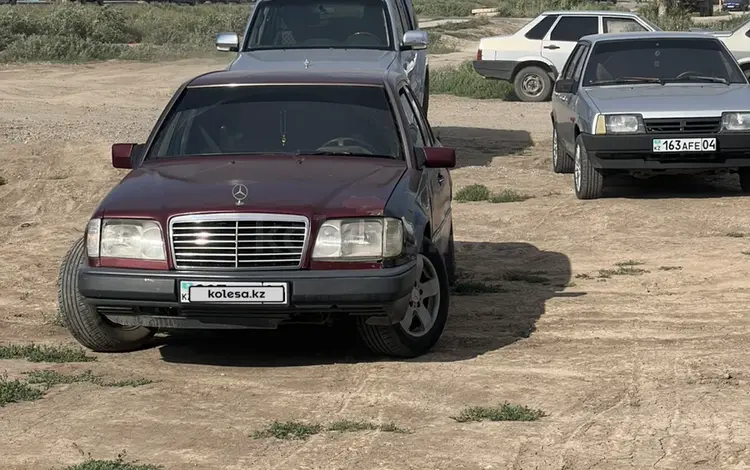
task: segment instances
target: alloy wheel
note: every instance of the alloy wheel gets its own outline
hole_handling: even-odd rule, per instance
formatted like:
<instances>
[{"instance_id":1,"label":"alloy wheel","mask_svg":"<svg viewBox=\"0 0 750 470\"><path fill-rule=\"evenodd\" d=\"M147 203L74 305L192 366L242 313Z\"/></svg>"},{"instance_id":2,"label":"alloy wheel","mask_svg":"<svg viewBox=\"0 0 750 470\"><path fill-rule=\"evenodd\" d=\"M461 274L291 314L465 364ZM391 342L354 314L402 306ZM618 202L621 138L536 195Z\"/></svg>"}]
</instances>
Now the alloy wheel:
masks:
<instances>
[{"instance_id":1,"label":"alloy wheel","mask_svg":"<svg viewBox=\"0 0 750 470\"><path fill-rule=\"evenodd\" d=\"M414 284L406 314L400 324L406 334L413 337L421 337L428 333L435 323L440 307L440 284L436 269L430 260L420 253L417 260L417 267L418 277Z\"/></svg>"}]
</instances>

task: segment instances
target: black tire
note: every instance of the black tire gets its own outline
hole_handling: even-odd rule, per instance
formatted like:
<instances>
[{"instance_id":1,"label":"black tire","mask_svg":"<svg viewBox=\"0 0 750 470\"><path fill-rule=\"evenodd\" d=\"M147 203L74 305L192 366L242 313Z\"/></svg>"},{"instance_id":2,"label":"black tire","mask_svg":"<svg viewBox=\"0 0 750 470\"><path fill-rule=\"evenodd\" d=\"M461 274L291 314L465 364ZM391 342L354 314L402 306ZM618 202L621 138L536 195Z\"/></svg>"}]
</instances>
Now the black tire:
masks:
<instances>
[{"instance_id":1,"label":"black tire","mask_svg":"<svg viewBox=\"0 0 750 470\"><path fill-rule=\"evenodd\" d=\"M58 279L58 302L61 319L74 338L82 345L96 352L121 352L134 350L141 347L149 341L155 332L149 328L141 327L130 328L114 325L97 313L95 309L88 305L78 290L78 271L86 262L84 247L84 239L80 238L69 250L62 261Z\"/></svg>"},{"instance_id":2,"label":"black tire","mask_svg":"<svg viewBox=\"0 0 750 470\"><path fill-rule=\"evenodd\" d=\"M357 317L357 328L360 336L367 347L374 353L394 357L409 358L419 356L428 352L438 340L442 333L447 319L450 300L450 295L446 270L443 257L426 238L423 243L422 255L426 257L434 268L439 285L439 302L432 327L422 336L416 337L406 333L400 322L389 326L368 325L365 317Z\"/></svg>"},{"instance_id":3,"label":"black tire","mask_svg":"<svg viewBox=\"0 0 750 470\"><path fill-rule=\"evenodd\" d=\"M422 107L425 118L427 118L428 114L429 102L429 69L426 69L424 87L424 91Z\"/></svg>"},{"instance_id":4,"label":"black tire","mask_svg":"<svg viewBox=\"0 0 750 470\"><path fill-rule=\"evenodd\" d=\"M570 174L574 172L574 161L567 154L561 144L561 140L557 132L555 123L552 124L553 132L552 165L554 173L563 174Z\"/></svg>"},{"instance_id":5,"label":"black tire","mask_svg":"<svg viewBox=\"0 0 750 470\"><path fill-rule=\"evenodd\" d=\"M529 66L523 68L515 75L513 83L513 89L515 94L521 101L528 102L538 102L549 101L552 93L552 80L547 71L537 66ZM538 92L533 93L526 91L523 84L527 78L531 80L536 80L536 83L541 87Z\"/></svg>"},{"instance_id":6,"label":"black tire","mask_svg":"<svg viewBox=\"0 0 750 470\"><path fill-rule=\"evenodd\" d=\"M574 187L576 195L578 199L595 199L601 197L603 192L604 175L597 169L592 166L587 153L582 137L579 134L576 139L576 148L574 158Z\"/></svg>"},{"instance_id":7,"label":"black tire","mask_svg":"<svg viewBox=\"0 0 750 470\"><path fill-rule=\"evenodd\" d=\"M739 176L740 184L741 188L744 193L750 193L750 168L745 167L743 168L739 168L738 172Z\"/></svg>"},{"instance_id":8,"label":"black tire","mask_svg":"<svg viewBox=\"0 0 750 470\"><path fill-rule=\"evenodd\" d=\"M455 286L457 279L455 257L455 248L453 232L453 228L451 227L449 238L448 252L447 250L445 261L447 278L449 287Z\"/></svg>"}]
</instances>

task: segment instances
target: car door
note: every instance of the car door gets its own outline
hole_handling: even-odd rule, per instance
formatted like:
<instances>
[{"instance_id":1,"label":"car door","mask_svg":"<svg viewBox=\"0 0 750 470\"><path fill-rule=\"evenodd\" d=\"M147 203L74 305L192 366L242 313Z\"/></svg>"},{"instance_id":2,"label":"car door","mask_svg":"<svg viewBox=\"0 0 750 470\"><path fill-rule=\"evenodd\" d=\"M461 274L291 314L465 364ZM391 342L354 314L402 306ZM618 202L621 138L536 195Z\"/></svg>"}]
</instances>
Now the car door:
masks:
<instances>
[{"instance_id":1,"label":"car door","mask_svg":"<svg viewBox=\"0 0 750 470\"><path fill-rule=\"evenodd\" d=\"M599 31L599 17L594 15L566 15L559 18L557 22L546 36L542 42L541 55L551 61L557 70L562 70L570 54L581 37L591 34L597 34Z\"/></svg>"},{"instance_id":2,"label":"car door","mask_svg":"<svg viewBox=\"0 0 750 470\"><path fill-rule=\"evenodd\" d=\"M409 79L411 88L415 91L420 103L423 103L424 85L424 80L427 63L427 50L416 51L412 50L410 51L401 51L400 54L402 66L406 73ZM398 26L397 29L400 43L404 33L418 28L409 12L406 0L392 0L395 5L398 18L396 22Z\"/></svg>"},{"instance_id":3,"label":"car door","mask_svg":"<svg viewBox=\"0 0 750 470\"><path fill-rule=\"evenodd\" d=\"M634 32L649 31L646 27L634 19L633 18L617 17L608 16L604 15L602 18L602 33L609 33Z\"/></svg>"},{"instance_id":4,"label":"car door","mask_svg":"<svg viewBox=\"0 0 750 470\"><path fill-rule=\"evenodd\" d=\"M574 146L574 131L576 118L574 112L574 105L577 98L576 93L565 93L554 91L555 98L553 101L553 111L556 123L558 135L566 151L572 153ZM576 79L576 73L580 68L585 59L586 54L588 47L586 43L578 43L574 48L560 75L560 79Z\"/></svg>"}]
</instances>

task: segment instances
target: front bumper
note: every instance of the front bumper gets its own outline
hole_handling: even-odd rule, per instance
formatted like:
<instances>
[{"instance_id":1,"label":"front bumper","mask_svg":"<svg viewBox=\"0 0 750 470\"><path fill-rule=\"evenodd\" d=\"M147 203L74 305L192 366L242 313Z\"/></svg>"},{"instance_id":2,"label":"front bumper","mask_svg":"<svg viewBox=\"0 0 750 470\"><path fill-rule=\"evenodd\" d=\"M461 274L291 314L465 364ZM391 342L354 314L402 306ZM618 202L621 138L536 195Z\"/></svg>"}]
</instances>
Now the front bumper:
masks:
<instances>
[{"instance_id":1,"label":"front bumper","mask_svg":"<svg viewBox=\"0 0 750 470\"><path fill-rule=\"evenodd\" d=\"M322 321L331 314L364 315L370 317L367 323L387 325L400 321L405 313L416 276L416 262L396 267L374 270L292 271L195 272L159 271L85 267L79 271L78 280L80 293L91 306L114 323L125 325L137 325L160 328L274 328L283 321L315 322ZM289 303L285 305L238 305L195 303L180 303L178 290L180 281L229 282L287 282Z\"/></svg>"},{"instance_id":2,"label":"front bumper","mask_svg":"<svg viewBox=\"0 0 750 470\"><path fill-rule=\"evenodd\" d=\"M625 135L602 135L582 134L582 138L591 163L595 168L631 170L642 169L654 170L681 169L735 169L750 166L750 131L721 134L656 134L652 133ZM652 140L656 139L717 138L716 152L653 153Z\"/></svg>"}]
</instances>

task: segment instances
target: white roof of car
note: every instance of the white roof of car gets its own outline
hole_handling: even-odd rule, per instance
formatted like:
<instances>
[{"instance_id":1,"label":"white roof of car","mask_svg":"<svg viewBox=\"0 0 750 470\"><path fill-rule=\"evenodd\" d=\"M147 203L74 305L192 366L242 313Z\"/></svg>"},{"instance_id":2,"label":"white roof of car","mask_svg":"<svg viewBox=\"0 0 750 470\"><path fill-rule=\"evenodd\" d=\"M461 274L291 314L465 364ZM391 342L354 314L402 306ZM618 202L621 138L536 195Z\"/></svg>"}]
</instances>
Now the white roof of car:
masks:
<instances>
[{"instance_id":1,"label":"white roof of car","mask_svg":"<svg viewBox=\"0 0 750 470\"><path fill-rule=\"evenodd\" d=\"M552 11L544 11L539 15L553 15L576 16L597 16L602 15L613 16L630 17L634 17L638 16L636 13L624 11L603 10L601 11L587 11L556 10Z\"/></svg>"},{"instance_id":2,"label":"white roof of car","mask_svg":"<svg viewBox=\"0 0 750 470\"><path fill-rule=\"evenodd\" d=\"M593 43L605 41L610 41L638 39L705 39L719 41L716 37L709 33L705 32L688 32L666 31L642 31L640 32L606 33L589 35L582 37L581 40L586 40Z\"/></svg>"}]
</instances>

